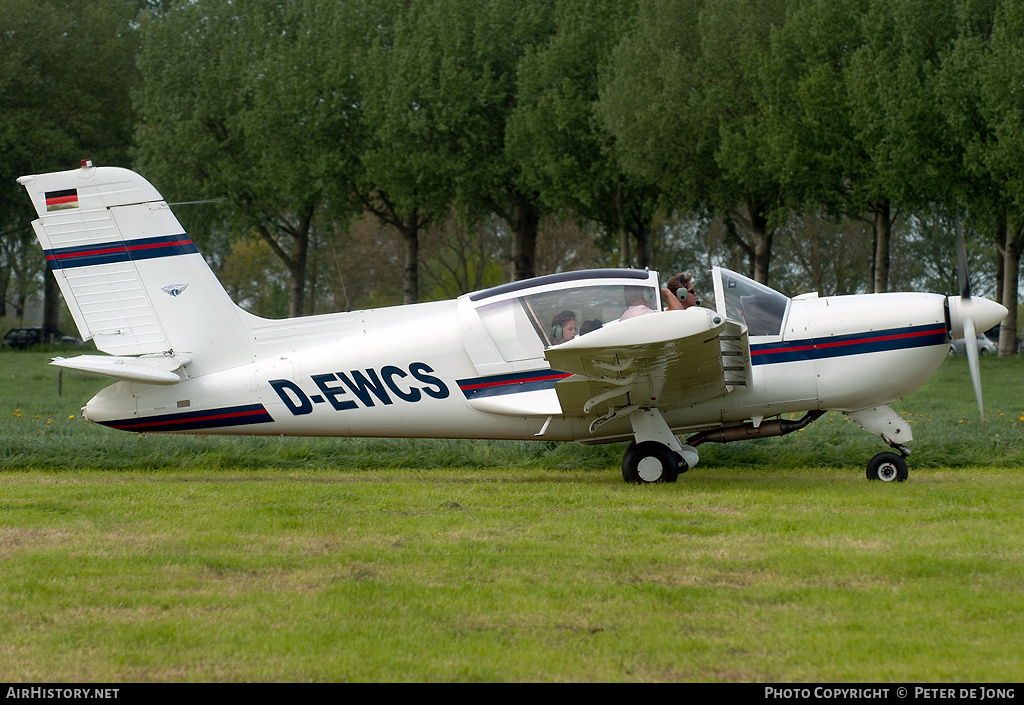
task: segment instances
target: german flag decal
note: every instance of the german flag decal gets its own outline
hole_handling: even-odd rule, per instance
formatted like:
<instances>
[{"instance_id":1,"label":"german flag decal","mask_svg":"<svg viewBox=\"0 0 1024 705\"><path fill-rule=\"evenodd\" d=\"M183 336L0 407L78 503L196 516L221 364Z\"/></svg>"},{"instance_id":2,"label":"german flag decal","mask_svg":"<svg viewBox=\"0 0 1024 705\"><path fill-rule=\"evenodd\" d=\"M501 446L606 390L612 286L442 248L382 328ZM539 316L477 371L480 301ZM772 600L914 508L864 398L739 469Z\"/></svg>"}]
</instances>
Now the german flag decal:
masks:
<instances>
[{"instance_id":1,"label":"german flag decal","mask_svg":"<svg viewBox=\"0 0 1024 705\"><path fill-rule=\"evenodd\" d=\"M77 189L68 189L59 191L49 192L45 192L45 199L47 212L67 209L78 208L78 196Z\"/></svg>"}]
</instances>

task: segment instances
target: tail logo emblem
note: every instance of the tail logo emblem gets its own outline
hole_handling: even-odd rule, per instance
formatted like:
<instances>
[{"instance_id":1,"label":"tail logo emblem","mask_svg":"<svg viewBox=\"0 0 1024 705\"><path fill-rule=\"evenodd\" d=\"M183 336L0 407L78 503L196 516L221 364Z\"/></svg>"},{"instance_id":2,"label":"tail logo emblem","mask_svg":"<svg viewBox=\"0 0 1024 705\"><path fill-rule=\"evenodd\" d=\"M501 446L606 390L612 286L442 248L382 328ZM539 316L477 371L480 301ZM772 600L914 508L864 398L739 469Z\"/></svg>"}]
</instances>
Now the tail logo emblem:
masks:
<instances>
[{"instance_id":1,"label":"tail logo emblem","mask_svg":"<svg viewBox=\"0 0 1024 705\"><path fill-rule=\"evenodd\" d=\"M188 284L182 284L180 285L169 285L162 288L162 290L171 296L176 297L182 293L187 288Z\"/></svg>"}]
</instances>

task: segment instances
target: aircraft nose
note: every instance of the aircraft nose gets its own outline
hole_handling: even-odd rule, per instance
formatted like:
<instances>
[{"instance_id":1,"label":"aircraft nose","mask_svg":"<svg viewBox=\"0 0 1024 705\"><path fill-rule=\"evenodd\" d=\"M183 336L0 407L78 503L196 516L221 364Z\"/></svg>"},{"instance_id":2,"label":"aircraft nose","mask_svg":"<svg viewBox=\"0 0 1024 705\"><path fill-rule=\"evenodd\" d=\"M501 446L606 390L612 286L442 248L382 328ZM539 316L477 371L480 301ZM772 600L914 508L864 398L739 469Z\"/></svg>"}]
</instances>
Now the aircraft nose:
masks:
<instances>
[{"instance_id":1,"label":"aircraft nose","mask_svg":"<svg viewBox=\"0 0 1024 705\"><path fill-rule=\"evenodd\" d=\"M1001 321L1007 315L1008 311L1003 305L990 300L974 297L966 299L960 296L949 296L947 299L950 313L951 337L955 339L964 337L964 321L967 316L973 319L977 334L988 330Z\"/></svg>"}]
</instances>

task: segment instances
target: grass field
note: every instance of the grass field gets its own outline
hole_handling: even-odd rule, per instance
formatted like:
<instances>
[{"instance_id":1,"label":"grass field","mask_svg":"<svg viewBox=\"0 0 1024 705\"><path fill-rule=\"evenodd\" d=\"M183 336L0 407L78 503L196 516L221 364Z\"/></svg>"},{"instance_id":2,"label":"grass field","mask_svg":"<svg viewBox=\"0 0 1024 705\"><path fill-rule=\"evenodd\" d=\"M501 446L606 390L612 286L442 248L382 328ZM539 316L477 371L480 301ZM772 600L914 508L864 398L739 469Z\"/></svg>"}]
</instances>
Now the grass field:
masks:
<instances>
[{"instance_id":1,"label":"grass field","mask_svg":"<svg viewBox=\"0 0 1024 705\"><path fill-rule=\"evenodd\" d=\"M891 485L864 480L864 463L885 445L835 413L788 437L702 448L702 464L672 485L625 486L618 467L623 446L595 447L541 443L135 436L84 423L78 408L106 382L66 371L57 397L57 372L42 353L0 353L0 682L289 681L506 681L1021 682L1024 670L1024 404L1021 399L1024 359L983 359L988 424L981 429L964 359L949 359L925 387L893 406L914 424L909 482Z\"/></svg>"}]
</instances>

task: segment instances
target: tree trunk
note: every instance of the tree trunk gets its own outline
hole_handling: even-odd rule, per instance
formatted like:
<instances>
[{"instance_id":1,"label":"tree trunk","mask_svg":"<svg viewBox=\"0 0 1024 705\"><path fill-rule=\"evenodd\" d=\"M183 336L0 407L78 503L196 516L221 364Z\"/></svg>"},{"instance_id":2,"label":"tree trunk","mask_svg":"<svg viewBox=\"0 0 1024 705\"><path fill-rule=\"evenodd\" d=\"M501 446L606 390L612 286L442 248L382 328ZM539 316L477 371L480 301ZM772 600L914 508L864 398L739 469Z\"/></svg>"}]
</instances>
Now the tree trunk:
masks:
<instances>
[{"instance_id":1,"label":"tree trunk","mask_svg":"<svg viewBox=\"0 0 1024 705\"><path fill-rule=\"evenodd\" d=\"M651 232L650 228L644 224L638 224L633 230L633 235L637 244L637 268L646 268L651 266L653 257L651 246Z\"/></svg>"},{"instance_id":2,"label":"tree trunk","mask_svg":"<svg viewBox=\"0 0 1024 705\"><path fill-rule=\"evenodd\" d=\"M290 269L291 276L289 302L289 317L298 317L304 314L304 302L306 279L306 270L308 250L308 230L304 230L301 236L297 238L296 246Z\"/></svg>"},{"instance_id":3,"label":"tree trunk","mask_svg":"<svg viewBox=\"0 0 1024 705\"><path fill-rule=\"evenodd\" d=\"M46 271L44 278L44 287L43 326L56 328L58 321L61 301L59 287L52 271Z\"/></svg>"},{"instance_id":4,"label":"tree trunk","mask_svg":"<svg viewBox=\"0 0 1024 705\"><path fill-rule=\"evenodd\" d=\"M7 313L7 297L9 289L11 273L10 267L5 265L0 266L0 318L6 317Z\"/></svg>"},{"instance_id":5,"label":"tree trunk","mask_svg":"<svg viewBox=\"0 0 1024 705\"><path fill-rule=\"evenodd\" d=\"M404 247L403 302L409 304L418 303L418 263L419 243L418 239L419 229L418 219L414 216L411 220L409 226L402 230Z\"/></svg>"},{"instance_id":6,"label":"tree trunk","mask_svg":"<svg viewBox=\"0 0 1024 705\"><path fill-rule=\"evenodd\" d=\"M408 214L400 210L384 191L378 190L371 194L367 194L360 197L364 207L383 223L390 225L397 229L402 237L404 250L403 267L403 303L408 304L418 303L419 245L419 233L430 225L434 216L418 206L414 206ZM515 232L512 239L515 241Z\"/></svg>"},{"instance_id":7,"label":"tree trunk","mask_svg":"<svg viewBox=\"0 0 1024 705\"><path fill-rule=\"evenodd\" d=\"M630 248L630 234L625 222L625 216L622 191L621 186L617 189L615 196L615 204L619 226L619 268L627 268L631 266Z\"/></svg>"},{"instance_id":8,"label":"tree trunk","mask_svg":"<svg viewBox=\"0 0 1024 705\"><path fill-rule=\"evenodd\" d=\"M740 238L736 224L733 218L727 216L723 219L726 231L726 242L732 245L732 252L733 258L732 269L739 272L745 272L752 279L754 275L753 262L754 260L752 248L744 241Z\"/></svg>"},{"instance_id":9,"label":"tree trunk","mask_svg":"<svg viewBox=\"0 0 1024 705\"><path fill-rule=\"evenodd\" d=\"M753 205L750 209L751 219L751 232L753 244L752 251L752 257L753 279L758 282L767 285L768 281L773 231L769 229L767 220Z\"/></svg>"},{"instance_id":10,"label":"tree trunk","mask_svg":"<svg viewBox=\"0 0 1024 705\"><path fill-rule=\"evenodd\" d=\"M995 299L998 303L1003 303L1005 272L1005 249L1007 234L1007 224L1005 210L997 214L994 238L996 242L997 256Z\"/></svg>"},{"instance_id":11,"label":"tree trunk","mask_svg":"<svg viewBox=\"0 0 1024 705\"><path fill-rule=\"evenodd\" d=\"M1006 229L1006 236L1003 261L1003 286L1002 303L1009 311L1000 328L999 349L999 357L1018 354L1016 341L1019 275L1019 266L1021 255L1021 233L1024 223L1012 223Z\"/></svg>"},{"instance_id":12,"label":"tree trunk","mask_svg":"<svg viewBox=\"0 0 1024 705\"><path fill-rule=\"evenodd\" d=\"M510 227L512 228L511 279L515 281L532 278L536 275L536 254L537 234L539 223L539 214L533 203L525 196L517 191L511 193L513 201L512 206Z\"/></svg>"},{"instance_id":13,"label":"tree trunk","mask_svg":"<svg viewBox=\"0 0 1024 705\"><path fill-rule=\"evenodd\" d=\"M883 197L871 204L871 209L874 215L873 220L873 227L875 234L873 293L883 293L888 291L888 278L890 259L890 249L891 223L890 219L891 205L889 199Z\"/></svg>"},{"instance_id":14,"label":"tree trunk","mask_svg":"<svg viewBox=\"0 0 1024 705\"><path fill-rule=\"evenodd\" d=\"M277 228L292 238L293 242L291 252L287 252L270 232L265 224L260 223L255 226L258 233L287 268L290 276L289 299L289 317L298 317L303 315L309 242L311 228L312 208L296 225L290 224L282 218L277 221Z\"/></svg>"},{"instance_id":15,"label":"tree trunk","mask_svg":"<svg viewBox=\"0 0 1024 705\"><path fill-rule=\"evenodd\" d=\"M868 293L876 293L875 289L876 253L878 249L878 234L877 230L874 226L874 222L872 220L872 229L873 237L871 253L870 270L870 277L868 283Z\"/></svg>"}]
</instances>

